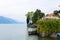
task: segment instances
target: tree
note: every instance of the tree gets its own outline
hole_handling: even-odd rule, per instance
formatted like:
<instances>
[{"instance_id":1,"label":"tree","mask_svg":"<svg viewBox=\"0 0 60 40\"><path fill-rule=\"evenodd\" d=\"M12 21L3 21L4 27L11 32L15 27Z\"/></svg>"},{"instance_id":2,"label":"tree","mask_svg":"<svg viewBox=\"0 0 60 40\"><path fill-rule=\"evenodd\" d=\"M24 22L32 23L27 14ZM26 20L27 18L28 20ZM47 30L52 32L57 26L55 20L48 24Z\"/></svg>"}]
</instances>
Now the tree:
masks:
<instances>
[{"instance_id":1,"label":"tree","mask_svg":"<svg viewBox=\"0 0 60 40\"><path fill-rule=\"evenodd\" d=\"M58 10L55 10L54 13L57 17L59 15L58 12L59 14Z\"/></svg>"},{"instance_id":2,"label":"tree","mask_svg":"<svg viewBox=\"0 0 60 40\"><path fill-rule=\"evenodd\" d=\"M29 21L30 17L29 19L30 16L29 11L26 15L27 19L26 20L28 25Z\"/></svg>"},{"instance_id":3,"label":"tree","mask_svg":"<svg viewBox=\"0 0 60 40\"><path fill-rule=\"evenodd\" d=\"M60 9L58 12L58 16L60 19Z\"/></svg>"},{"instance_id":4,"label":"tree","mask_svg":"<svg viewBox=\"0 0 60 40\"><path fill-rule=\"evenodd\" d=\"M56 16L60 17L60 10L58 11L59 10L55 10L54 13Z\"/></svg>"},{"instance_id":5,"label":"tree","mask_svg":"<svg viewBox=\"0 0 60 40\"><path fill-rule=\"evenodd\" d=\"M42 18L45 14L40 11L42 10L37 9L34 13L32 19L33 23L36 23L36 21Z\"/></svg>"},{"instance_id":6,"label":"tree","mask_svg":"<svg viewBox=\"0 0 60 40\"><path fill-rule=\"evenodd\" d=\"M32 10L31 12L29 12L26 14L27 20L26 19L28 25L30 19L31 20L32 20L33 12Z\"/></svg>"}]
</instances>

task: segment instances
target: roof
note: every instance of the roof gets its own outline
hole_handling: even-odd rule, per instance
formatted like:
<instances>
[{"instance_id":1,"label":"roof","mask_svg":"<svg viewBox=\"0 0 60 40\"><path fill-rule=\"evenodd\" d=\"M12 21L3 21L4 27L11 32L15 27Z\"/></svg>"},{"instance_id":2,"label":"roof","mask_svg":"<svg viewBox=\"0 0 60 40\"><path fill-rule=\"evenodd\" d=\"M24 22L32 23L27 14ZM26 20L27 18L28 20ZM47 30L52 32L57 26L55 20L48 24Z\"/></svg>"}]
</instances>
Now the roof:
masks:
<instances>
[{"instance_id":1,"label":"roof","mask_svg":"<svg viewBox=\"0 0 60 40\"><path fill-rule=\"evenodd\" d=\"M55 14L51 13L51 14L46 15L50 17L55 17Z\"/></svg>"},{"instance_id":2,"label":"roof","mask_svg":"<svg viewBox=\"0 0 60 40\"><path fill-rule=\"evenodd\" d=\"M47 14L49 15L42 17L45 18L58 18L58 17L54 15L56 14L51 13L52 14Z\"/></svg>"}]
</instances>

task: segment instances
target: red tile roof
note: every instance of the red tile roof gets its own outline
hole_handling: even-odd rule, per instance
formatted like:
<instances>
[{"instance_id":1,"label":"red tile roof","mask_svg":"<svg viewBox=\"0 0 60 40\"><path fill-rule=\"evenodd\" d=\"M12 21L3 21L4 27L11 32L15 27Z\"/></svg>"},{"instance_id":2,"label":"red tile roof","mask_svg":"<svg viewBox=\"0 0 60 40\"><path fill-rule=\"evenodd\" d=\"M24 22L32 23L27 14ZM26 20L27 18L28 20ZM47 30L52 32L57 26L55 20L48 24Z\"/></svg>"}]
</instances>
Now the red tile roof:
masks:
<instances>
[{"instance_id":1,"label":"red tile roof","mask_svg":"<svg viewBox=\"0 0 60 40\"><path fill-rule=\"evenodd\" d=\"M49 14L46 16L53 17L56 15L52 13L50 14Z\"/></svg>"}]
</instances>

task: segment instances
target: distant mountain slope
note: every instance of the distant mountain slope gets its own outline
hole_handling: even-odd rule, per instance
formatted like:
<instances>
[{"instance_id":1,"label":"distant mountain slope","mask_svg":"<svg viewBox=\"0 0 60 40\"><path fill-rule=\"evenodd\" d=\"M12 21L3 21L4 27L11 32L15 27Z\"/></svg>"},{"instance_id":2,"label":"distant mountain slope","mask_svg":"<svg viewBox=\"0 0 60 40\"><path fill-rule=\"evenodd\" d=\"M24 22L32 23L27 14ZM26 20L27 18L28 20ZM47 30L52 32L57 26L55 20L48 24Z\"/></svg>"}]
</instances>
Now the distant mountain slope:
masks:
<instances>
[{"instance_id":1,"label":"distant mountain slope","mask_svg":"<svg viewBox=\"0 0 60 40\"><path fill-rule=\"evenodd\" d=\"M0 16L0 24L18 24L18 22L12 19L6 17Z\"/></svg>"}]
</instances>

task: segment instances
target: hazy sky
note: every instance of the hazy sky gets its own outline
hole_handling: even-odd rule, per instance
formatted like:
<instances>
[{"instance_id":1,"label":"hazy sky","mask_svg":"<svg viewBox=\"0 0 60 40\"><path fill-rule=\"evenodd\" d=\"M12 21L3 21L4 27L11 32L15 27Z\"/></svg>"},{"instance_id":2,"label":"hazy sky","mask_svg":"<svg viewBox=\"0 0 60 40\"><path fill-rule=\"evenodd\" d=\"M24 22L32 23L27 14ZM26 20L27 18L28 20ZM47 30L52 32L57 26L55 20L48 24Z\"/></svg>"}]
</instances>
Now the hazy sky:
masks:
<instances>
[{"instance_id":1,"label":"hazy sky","mask_svg":"<svg viewBox=\"0 0 60 40\"><path fill-rule=\"evenodd\" d=\"M7 17L20 21L25 21L26 18L25 15L28 11L33 11L37 9L41 9L43 13L44 11L47 15L47 13L52 13L54 9L55 10L58 9L56 10L60 9L58 5L60 5L60 0L0 0L0 16L4 16Z\"/></svg>"}]
</instances>

